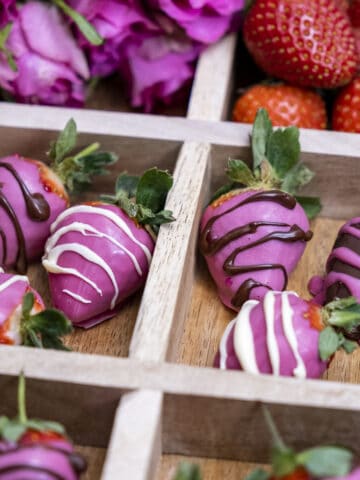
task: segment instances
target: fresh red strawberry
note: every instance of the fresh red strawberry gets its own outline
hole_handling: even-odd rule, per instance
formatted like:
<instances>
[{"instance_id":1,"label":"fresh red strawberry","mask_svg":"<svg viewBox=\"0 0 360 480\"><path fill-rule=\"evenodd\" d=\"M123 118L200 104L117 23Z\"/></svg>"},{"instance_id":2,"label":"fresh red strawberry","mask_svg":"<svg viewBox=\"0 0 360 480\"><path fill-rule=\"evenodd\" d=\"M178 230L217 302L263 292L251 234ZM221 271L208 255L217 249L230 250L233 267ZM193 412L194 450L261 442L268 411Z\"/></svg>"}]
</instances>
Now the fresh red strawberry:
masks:
<instances>
[{"instance_id":1,"label":"fresh red strawberry","mask_svg":"<svg viewBox=\"0 0 360 480\"><path fill-rule=\"evenodd\" d=\"M254 123L258 108L265 108L268 112L271 121L274 126L289 126L294 125L300 128L326 129L327 119L325 104L320 95L311 90L279 83L281 84L261 84L255 85L247 90L236 102L233 111L233 120L238 122L247 123Z\"/></svg>"},{"instance_id":2,"label":"fresh red strawberry","mask_svg":"<svg viewBox=\"0 0 360 480\"><path fill-rule=\"evenodd\" d=\"M98 143L91 145L75 155L69 156L76 143L76 125L71 119L57 140L51 147L50 155L53 161L51 168L39 161L26 158L16 155L0 158L0 265L8 268L15 267L19 273L26 273L28 261L36 260L42 255L45 242L50 233L50 226L59 214L69 206L69 199L66 189L71 191L89 184L91 175L104 173L103 166L113 163L115 159L112 154L94 151L99 147Z\"/></svg>"},{"instance_id":3,"label":"fresh red strawberry","mask_svg":"<svg viewBox=\"0 0 360 480\"><path fill-rule=\"evenodd\" d=\"M249 474L245 480L309 480L318 479L329 480L337 478L344 480L359 480L360 470L359 467L351 472L351 466L353 459L353 453L349 450L343 447L325 445L304 450L298 453L284 443L271 415L269 410L264 406L262 406L266 422L272 437L271 464L271 472L266 472L262 469L258 469Z\"/></svg>"},{"instance_id":4,"label":"fresh red strawberry","mask_svg":"<svg viewBox=\"0 0 360 480\"><path fill-rule=\"evenodd\" d=\"M332 126L333 130L347 132L360 133L360 77L356 77L350 84L342 89L336 99L333 106L332 121Z\"/></svg>"},{"instance_id":5,"label":"fresh red strawberry","mask_svg":"<svg viewBox=\"0 0 360 480\"><path fill-rule=\"evenodd\" d=\"M270 75L287 81L296 85L325 88L335 88L349 83L356 73L358 58L354 36L348 16L336 6L334 0L275 0L269 1L255 0L245 19L244 28L244 40L250 52L260 67Z\"/></svg>"},{"instance_id":6,"label":"fresh red strawberry","mask_svg":"<svg viewBox=\"0 0 360 480\"><path fill-rule=\"evenodd\" d=\"M86 469L86 462L84 458L74 452L73 444L66 436L63 426L58 423L27 418L25 404L25 380L21 374L19 381L18 400L18 415L14 420L6 417L0 417L0 479L5 480L17 480L21 479L32 480L48 480L52 479L73 480L78 480L80 476Z\"/></svg>"},{"instance_id":7,"label":"fresh red strawberry","mask_svg":"<svg viewBox=\"0 0 360 480\"><path fill-rule=\"evenodd\" d=\"M44 348L65 349L59 337L72 331L71 323L66 319L62 313L52 309L45 310L44 304L40 296L35 290L31 288L27 277L23 276L4 273L0 271L0 344L13 345L21 345L34 346Z\"/></svg>"},{"instance_id":8,"label":"fresh red strawberry","mask_svg":"<svg viewBox=\"0 0 360 480\"><path fill-rule=\"evenodd\" d=\"M230 308L239 310L244 302L250 298L261 299L269 289L282 290L286 288L288 276L295 267L304 251L306 244L312 237L307 216L314 217L320 210L319 198L294 197L296 190L310 181L314 174L299 161L300 146L298 129L294 127L274 131L266 111L260 108L252 130L253 171L242 160L229 160L227 172L231 182L216 192L215 197L202 215L200 231L200 249L206 260L210 272L217 285L219 294L223 303Z\"/></svg>"}]
</instances>

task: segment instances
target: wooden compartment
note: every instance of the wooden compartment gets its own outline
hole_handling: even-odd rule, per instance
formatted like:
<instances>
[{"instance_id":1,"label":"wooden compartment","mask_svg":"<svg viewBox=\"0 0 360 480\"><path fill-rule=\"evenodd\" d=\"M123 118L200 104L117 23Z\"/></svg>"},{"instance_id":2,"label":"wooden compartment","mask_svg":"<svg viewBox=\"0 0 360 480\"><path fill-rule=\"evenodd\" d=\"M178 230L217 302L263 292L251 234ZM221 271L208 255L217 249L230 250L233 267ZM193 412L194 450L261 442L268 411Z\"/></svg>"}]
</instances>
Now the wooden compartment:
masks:
<instances>
[{"instance_id":1,"label":"wooden compartment","mask_svg":"<svg viewBox=\"0 0 360 480\"><path fill-rule=\"evenodd\" d=\"M77 331L69 341L75 352L42 351L23 347L0 347L0 414L14 414L16 377L23 368L28 380L29 413L63 421L74 441L88 452L94 460L86 480L129 478L133 480L168 479L177 460L186 456L200 458L209 479L223 475L244 477L248 462L259 464L267 461L269 441L260 410L260 403L268 404L286 441L296 448L323 443L338 443L353 447L359 457L360 386L350 384L359 382L359 351L347 358L338 354L327 376L333 381L251 376L241 372L220 371L210 367L226 322L234 315L222 306L197 248L199 222L202 211L212 192L224 179L224 167L229 156L249 160L249 126L222 121L227 115L232 79L232 66L236 37L230 36L206 52L200 60L187 118L183 118L4 104L0 112L0 155L15 152L43 159L49 142L71 116L77 121L82 144L99 139L103 148L116 151L120 158L111 175L98 180L92 193L110 191L117 172L127 169L135 174L152 165L174 171L174 185L168 197L167 208L172 209L178 221L161 229L146 285L143 292L132 299L119 316L87 332ZM316 235L292 277L289 286L305 295L307 278L321 270L338 228L344 220L359 214L360 194L359 185L360 139L357 135L302 130L301 135L302 159L318 174L307 191L321 196L324 206L321 216L311 224ZM31 267L31 274L35 286L46 293L45 280L38 267Z\"/></svg>"}]
</instances>

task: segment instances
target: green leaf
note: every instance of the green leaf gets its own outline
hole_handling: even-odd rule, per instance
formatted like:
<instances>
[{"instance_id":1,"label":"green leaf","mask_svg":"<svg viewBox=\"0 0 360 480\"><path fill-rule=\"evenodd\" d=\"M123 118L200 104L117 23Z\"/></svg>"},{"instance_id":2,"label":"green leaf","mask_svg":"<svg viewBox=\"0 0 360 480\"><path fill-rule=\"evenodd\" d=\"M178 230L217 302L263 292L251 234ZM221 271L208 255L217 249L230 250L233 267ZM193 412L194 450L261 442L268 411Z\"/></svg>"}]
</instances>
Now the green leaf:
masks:
<instances>
[{"instance_id":1,"label":"green leaf","mask_svg":"<svg viewBox=\"0 0 360 480\"><path fill-rule=\"evenodd\" d=\"M140 204L156 213L163 210L166 200L168 192L172 186L173 182L171 175L166 171L160 170L155 167L145 172L139 180L136 195L136 203Z\"/></svg>"},{"instance_id":2,"label":"green leaf","mask_svg":"<svg viewBox=\"0 0 360 480\"><path fill-rule=\"evenodd\" d=\"M65 14L72 19L82 33L88 41L92 44L96 46L102 45L104 43L104 39L103 39L92 25L80 14L75 10L70 7L62 0L52 0L54 4L60 8L63 12Z\"/></svg>"},{"instance_id":3,"label":"green leaf","mask_svg":"<svg viewBox=\"0 0 360 480\"><path fill-rule=\"evenodd\" d=\"M331 302L326 305L324 309L328 316L327 321L329 324L343 329L345 332L347 331L351 332L353 328L359 327L360 323L360 305L355 297L348 297L344 299L338 299Z\"/></svg>"},{"instance_id":4,"label":"green leaf","mask_svg":"<svg viewBox=\"0 0 360 480\"><path fill-rule=\"evenodd\" d=\"M319 336L319 351L321 360L325 361L329 359L338 349L341 344L341 340L336 332L333 328L329 326L322 330Z\"/></svg>"},{"instance_id":5,"label":"green leaf","mask_svg":"<svg viewBox=\"0 0 360 480\"><path fill-rule=\"evenodd\" d=\"M294 194L300 189L311 181L314 176L314 172L313 172L307 167L304 164L300 163L295 165L291 170L287 172L283 180L282 185L282 190L283 190L289 193Z\"/></svg>"},{"instance_id":6,"label":"green leaf","mask_svg":"<svg viewBox=\"0 0 360 480\"><path fill-rule=\"evenodd\" d=\"M50 158L56 163L60 163L65 157L69 153L74 149L76 145L77 133L77 129L75 121L71 118L66 124L64 129L60 133L57 140L51 143L51 148L49 154Z\"/></svg>"},{"instance_id":7,"label":"green leaf","mask_svg":"<svg viewBox=\"0 0 360 480\"><path fill-rule=\"evenodd\" d=\"M267 480L271 478L269 473L262 469L256 469L248 475L246 476L245 480Z\"/></svg>"},{"instance_id":8,"label":"green leaf","mask_svg":"<svg viewBox=\"0 0 360 480\"><path fill-rule=\"evenodd\" d=\"M10 66L11 70L15 71L16 73L17 69L17 66L13 54L10 49L7 48L6 45L8 38L12 28L12 23L8 23L1 29L0 30L0 50L5 56L9 66Z\"/></svg>"},{"instance_id":9,"label":"green leaf","mask_svg":"<svg viewBox=\"0 0 360 480\"><path fill-rule=\"evenodd\" d=\"M300 149L299 136L299 132L298 128L293 126L285 129L279 129L273 132L268 139L267 148L267 157L270 163L273 167L278 177L282 179L286 174L288 172L295 166L299 159Z\"/></svg>"},{"instance_id":10,"label":"green leaf","mask_svg":"<svg viewBox=\"0 0 360 480\"><path fill-rule=\"evenodd\" d=\"M229 179L235 182L246 186L250 186L257 182L251 170L246 163L241 160L230 159L227 166L226 173Z\"/></svg>"},{"instance_id":11,"label":"green leaf","mask_svg":"<svg viewBox=\"0 0 360 480\"><path fill-rule=\"evenodd\" d=\"M185 462L184 462L182 463L181 463L173 479L174 480L201 480L201 475L199 467L196 465Z\"/></svg>"},{"instance_id":12,"label":"green leaf","mask_svg":"<svg viewBox=\"0 0 360 480\"><path fill-rule=\"evenodd\" d=\"M295 197L299 204L301 205L305 212L308 218L311 219L315 218L321 210L322 207L321 202L319 197L312 197L298 196L296 195Z\"/></svg>"},{"instance_id":13,"label":"green leaf","mask_svg":"<svg viewBox=\"0 0 360 480\"><path fill-rule=\"evenodd\" d=\"M34 305L35 298L33 293L31 292L29 292L24 295L22 303L22 313L24 317L28 317Z\"/></svg>"},{"instance_id":14,"label":"green leaf","mask_svg":"<svg viewBox=\"0 0 360 480\"><path fill-rule=\"evenodd\" d=\"M139 176L129 175L128 175L126 171L118 176L116 183L116 187L115 188L116 192L126 192L129 198L134 197L135 197L139 181Z\"/></svg>"},{"instance_id":15,"label":"green leaf","mask_svg":"<svg viewBox=\"0 0 360 480\"><path fill-rule=\"evenodd\" d=\"M295 470L297 465L296 462L296 456L293 450L287 447L281 449L275 448L272 453L272 459L273 471L276 477L281 477L287 475L291 473Z\"/></svg>"},{"instance_id":16,"label":"green leaf","mask_svg":"<svg viewBox=\"0 0 360 480\"><path fill-rule=\"evenodd\" d=\"M19 423L17 419L13 420L9 420L7 424L3 427L2 432L2 437L7 440L10 441L16 442L25 432L27 428L26 426L20 423Z\"/></svg>"},{"instance_id":17,"label":"green leaf","mask_svg":"<svg viewBox=\"0 0 360 480\"><path fill-rule=\"evenodd\" d=\"M343 343L342 342L342 347L346 352L346 353L350 354L355 350L358 348L358 343L355 341L353 341L345 339Z\"/></svg>"},{"instance_id":18,"label":"green leaf","mask_svg":"<svg viewBox=\"0 0 360 480\"><path fill-rule=\"evenodd\" d=\"M60 424L56 422L50 421L45 421L37 419L30 419L25 422L26 429L32 429L38 431L50 431L61 434L65 434L65 430L64 427Z\"/></svg>"},{"instance_id":19,"label":"green leaf","mask_svg":"<svg viewBox=\"0 0 360 480\"><path fill-rule=\"evenodd\" d=\"M261 108L257 112L255 120L253 125L252 134L251 144L253 156L253 171L255 172L260 166L265 157L266 159L267 146L269 139L273 131L271 122L268 114L265 109Z\"/></svg>"},{"instance_id":20,"label":"green leaf","mask_svg":"<svg viewBox=\"0 0 360 480\"><path fill-rule=\"evenodd\" d=\"M166 223L170 223L176 220L173 216L171 211L167 210L163 210L163 211L156 213L155 216L146 218L140 223L147 224L153 226L157 225L158 226L159 226Z\"/></svg>"},{"instance_id":21,"label":"green leaf","mask_svg":"<svg viewBox=\"0 0 360 480\"><path fill-rule=\"evenodd\" d=\"M342 447L323 446L306 450L297 455L297 460L300 465L304 466L309 473L317 477L323 477L328 476L335 477L347 475L350 472L353 455L349 450Z\"/></svg>"}]
</instances>

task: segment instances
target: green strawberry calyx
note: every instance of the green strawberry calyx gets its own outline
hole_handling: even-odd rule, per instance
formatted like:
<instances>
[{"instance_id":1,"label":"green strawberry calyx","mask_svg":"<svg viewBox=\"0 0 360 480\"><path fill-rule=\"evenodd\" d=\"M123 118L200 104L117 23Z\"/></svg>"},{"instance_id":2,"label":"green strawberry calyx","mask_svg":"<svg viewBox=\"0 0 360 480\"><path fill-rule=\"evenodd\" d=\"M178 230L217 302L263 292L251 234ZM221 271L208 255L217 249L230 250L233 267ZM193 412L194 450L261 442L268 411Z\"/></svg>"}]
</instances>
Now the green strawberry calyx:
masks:
<instances>
[{"instance_id":1,"label":"green strawberry calyx","mask_svg":"<svg viewBox=\"0 0 360 480\"><path fill-rule=\"evenodd\" d=\"M297 469L302 468L313 478L331 477L347 475L350 471L353 458L352 452L346 448L335 446L323 446L307 449L299 453L288 447L283 441L271 415L269 410L263 405L263 411L267 425L271 434L272 440L271 464L272 466L271 473L261 469L257 469L248 475L245 480L268 480L274 476L278 478L294 473Z\"/></svg>"},{"instance_id":2,"label":"green strawberry calyx","mask_svg":"<svg viewBox=\"0 0 360 480\"><path fill-rule=\"evenodd\" d=\"M98 175L104 175L108 173L106 168L117 161L117 157L114 153L108 152L98 151L100 145L96 142L86 147L75 153L75 149L77 141L77 127L74 120L70 119L56 141L51 143L48 155L52 162L50 167L58 176L66 187L69 192L80 192L91 186L92 177Z\"/></svg>"},{"instance_id":3,"label":"green strawberry calyx","mask_svg":"<svg viewBox=\"0 0 360 480\"><path fill-rule=\"evenodd\" d=\"M115 195L101 195L101 200L109 203L118 205L121 209L125 211L129 217L135 220L141 225L146 225L157 235L160 225L175 221L171 211L164 209L168 193L173 184L172 176L166 171L154 167L146 171L140 176L128 175L127 172L122 173L117 179L115 190Z\"/></svg>"},{"instance_id":4,"label":"green strawberry calyx","mask_svg":"<svg viewBox=\"0 0 360 480\"><path fill-rule=\"evenodd\" d=\"M173 478L173 480L201 480L201 475L199 466L196 465L188 462L182 462L179 466Z\"/></svg>"},{"instance_id":5,"label":"green strawberry calyx","mask_svg":"<svg viewBox=\"0 0 360 480\"><path fill-rule=\"evenodd\" d=\"M319 338L319 351L320 357L323 361L328 360L338 349L343 349L348 353L352 353L358 346L358 341L360 338L360 305L355 297L348 297L343 299L336 299L322 307L321 312L323 324L326 326L321 332Z\"/></svg>"},{"instance_id":6,"label":"green strawberry calyx","mask_svg":"<svg viewBox=\"0 0 360 480\"><path fill-rule=\"evenodd\" d=\"M24 296L22 304L22 316L20 322L20 333L22 340L22 344L26 346L42 348L48 348L60 350L68 350L61 340L61 337L66 334L71 333L73 329L72 324L69 319L67 319L63 313L55 309L46 309L34 314L31 313L35 302L35 298L33 292L27 292Z\"/></svg>"},{"instance_id":7,"label":"green strawberry calyx","mask_svg":"<svg viewBox=\"0 0 360 480\"><path fill-rule=\"evenodd\" d=\"M299 134L299 129L294 126L274 130L267 111L261 107L257 113L253 126L251 137L251 145L253 160L252 170L243 160L229 159L226 171L227 175L231 182L219 189L215 194L213 200L230 191L240 188L262 189L267 190L278 189L294 195L296 199L302 206L310 219L315 217L321 209L320 199L316 197L297 196L296 192L312 180L314 173L299 160L300 151Z\"/></svg>"},{"instance_id":8,"label":"green strawberry calyx","mask_svg":"<svg viewBox=\"0 0 360 480\"><path fill-rule=\"evenodd\" d=\"M65 430L63 426L56 422L39 420L37 419L28 419L26 411L25 386L25 378L23 372L20 373L18 385L18 414L13 420L5 416L0 416L0 439L12 442L16 442L29 430L34 430L40 432L49 432L49 431L65 436Z\"/></svg>"}]
</instances>

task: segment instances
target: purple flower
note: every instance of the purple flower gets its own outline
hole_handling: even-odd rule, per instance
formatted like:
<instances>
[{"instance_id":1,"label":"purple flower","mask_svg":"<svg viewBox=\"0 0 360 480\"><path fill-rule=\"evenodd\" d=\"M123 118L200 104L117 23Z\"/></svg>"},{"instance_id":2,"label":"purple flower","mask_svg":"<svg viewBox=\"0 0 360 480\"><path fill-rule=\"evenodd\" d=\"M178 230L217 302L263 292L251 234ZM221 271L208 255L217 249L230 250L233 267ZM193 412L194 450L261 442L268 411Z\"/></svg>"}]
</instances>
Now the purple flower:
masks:
<instances>
[{"instance_id":1,"label":"purple flower","mask_svg":"<svg viewBox=\"0 0 360 480\"><path fill-rule=\"evenodd\" d=\"M8 23L14 19L16 15L16 0L2 0L0 4L0 28L2 28Z\"/></svg>"},{"instance_id":2,"label":"purple flower","mask_svg":"<svg viewBox=\"0 0 360 480\"><path fill-rule=\"evenodd\" d=\"M125 54L121 67L121 71L129 88L132 106L141 107L147 112L151 111L156 101L160 100L165 103L170 103L174 95L178 91L191 80L194 74L194 63L200 52L200 46L190 41L181 41L163 34L159 33L149 37L137 36L132 39L124 46Z\"/></svg>"},{"instance_id":3,"label":"purple flower","mask_svg":"<svg viewBox=\"0 0 360 480\"><path fill-rule=\"evenodd\" d=\"M149 10L153 9L158 18L160 24L167 29L169 28L169 22L167 22L168 26L164 25L163 18L164 13L184 30L189 37L203 43L208 44L215 42L228 31L231 27L234 16L242 10L244 6L244 0L182 0L181 2L177 0L145 0L149 6Z\"/></svg>"},{"instance_id":4,"label":"purple flower","mask_svg":"<svg viewBox=\"0 0 360 480\"><path fill-rule=\"evenodd\" d=\"M86 18L95 28L104 40L104 44L98 47L91 45L79 32L79 43L87 52L92 75L99 76L106 76L116 71L124 55L123 46L124 40L135 34L140 34L146 31L159 29L158 27L147 18L142 9L138 0L69 0L70 6Z\"/></svg>"},{"instance_id":5,"label":"purple flower","mask_svg":"<svg viewBox=\"0 0 360 480\"><path fill-rule=\"evenodd\" d=\"M84 80L89 79L89 72L85 57L73 38L57 8L40 2L31 1L19 8L18 15L14 22L5 47L12 53L17 66L17 71L11 70L4 55L0 54L0 86L11 93L17 101L55 105L82 106L85 97Z\"/></svg>"}]
</instances>

